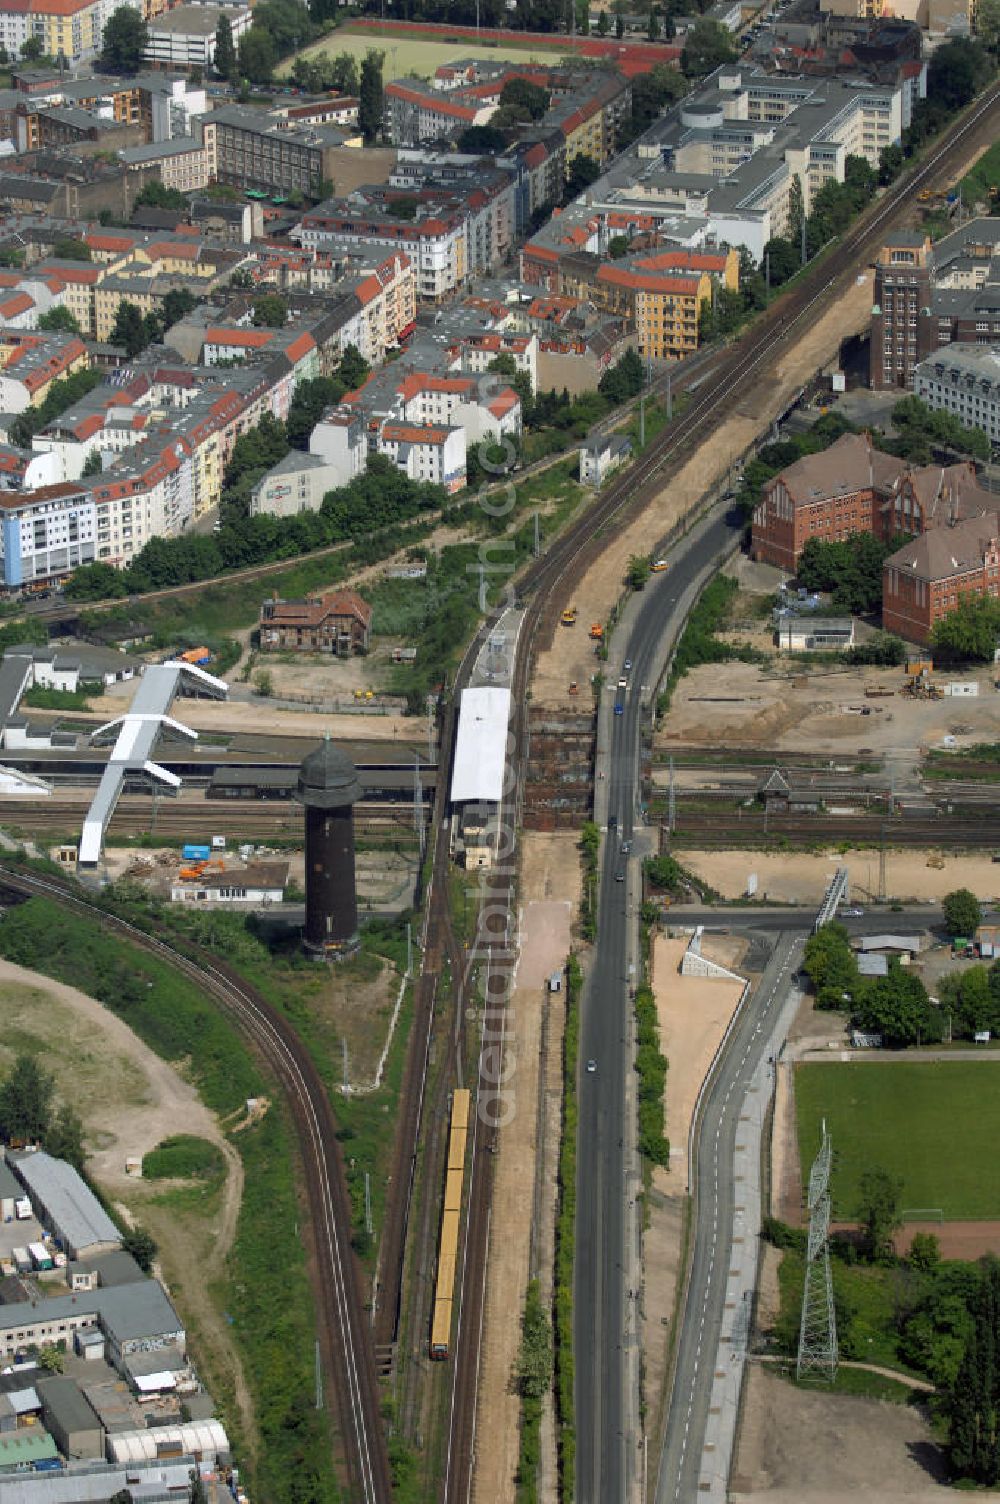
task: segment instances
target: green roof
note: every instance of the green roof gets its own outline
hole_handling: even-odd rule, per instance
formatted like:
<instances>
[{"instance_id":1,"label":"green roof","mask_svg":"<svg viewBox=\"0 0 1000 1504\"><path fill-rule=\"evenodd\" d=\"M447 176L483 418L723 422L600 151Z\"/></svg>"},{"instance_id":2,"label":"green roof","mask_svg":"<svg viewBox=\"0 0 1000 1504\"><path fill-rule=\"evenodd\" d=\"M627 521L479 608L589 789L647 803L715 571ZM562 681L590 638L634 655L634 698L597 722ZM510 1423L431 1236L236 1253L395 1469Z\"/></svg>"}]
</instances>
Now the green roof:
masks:
<instances>
[{"instance_id":1,"label":"green roof","mask_svg":"<svg viewBox=\"0 0 1000 1504\"><path fill-rule=\"evenodd\" d=\"M38 1425L7 1434L0 1434L0 1470L14 1469L29 1466L40 1460L58 1457L58 1452L53 1438Z\"/></svg>"}]
</instances>

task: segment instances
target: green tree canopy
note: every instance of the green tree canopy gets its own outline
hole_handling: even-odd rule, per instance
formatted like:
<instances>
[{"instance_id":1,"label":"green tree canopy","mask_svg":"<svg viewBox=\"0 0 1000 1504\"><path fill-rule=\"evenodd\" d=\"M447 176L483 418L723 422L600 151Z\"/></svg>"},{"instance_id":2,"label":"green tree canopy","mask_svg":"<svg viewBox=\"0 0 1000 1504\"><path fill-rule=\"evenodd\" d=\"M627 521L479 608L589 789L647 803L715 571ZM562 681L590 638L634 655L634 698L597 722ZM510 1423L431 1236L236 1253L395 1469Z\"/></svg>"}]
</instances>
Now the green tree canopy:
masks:
<instances>
[{"instance_id":1,"label":"green tree canopy","mask_svg":"<svg viewBox=\"0 0 1000 1504\"><path fill-rule=\"evenodd\" d=\"M359 88L359 127L367 143L373 142L381 132L383 121L384 98L383 93L383 72L384 52L369 48L361 65Z\"/></svg>"},{"instance_id":2,"label":"green tree canopy","mask_svg":"<svg viewBox=\"0 0 1000 1504\"><path fill-rule=\"evenodd\" d=\"M252 83L263 84L270 82L277 59L275 44L271 34L259 21L259 14L255 11L255 24L240 38L238 46L238 61L240 74Z\"/></svg>"},{"instance_id":3,"label":"green tree canopy","mask_svg":"<svg viewBox=\"0 0 1000 1504\"><path fill-rule=\"evenodd\" d=\"M876 1167L863 1172L859 1182L859 1201L855 1212L864 1227L868 1255L875 1260L893 1254L892 1237L901 1224L900 1214L903 1183L882 1168Z\"/></svg>"},{"instance_id":4,"label":"green tree canopy","mask_svg":"<svg viewBox=\"0 0 1000 1504\"><path fill-rule=\"evenodd\" d=\"M122 298L118 305L115 322L111 332L111 343L124 346L129 357L133 357L142 352L150 342L148 326L140 309L134 304Z\"/></svg>"},{"instance_id":5,"label":"green tree canopy","mask_svg":"<svg viewBox=\"0 0 1000 1504\"><path fill-rule=\"evenodd\" d=\"M972 1303L963 1354L948 1397L947 1408L949 1423L949 1463L954 1478L990 1488L1000 1483L1000 1428L996 1425L1000 1411L1000 1282L1000 1265L994 1257L982 1262L980 1287Z\"/></svg>"},{"instance_id":6,"label":"green tree canopy","mask_svg":"<svg viewBox=\"0 0 1000 1504\"><path fill-rule=\"evenodd\" d=\"M220 16L216 30L214 66L217 76L231 83L238 79L238 67L236 49L234 43L231 22L223 12Z\"/></svg>"},{"instance_id":7,"label":"green tree canopy","mask_svg":"<svg viewBox=\"0 0 1000 1504\"><path fill-rule=\"evenodd\" d=\"M994 597L969 595L960 598L959 604L933 624L931 640L937 655L950 662L992 662L1000 636L1000 603Z\"/></svg>"},{"instance_id":8,"label":"green tree canopy","mask_svg":"<svg viewBox=\"0 0 1000 1504\"><path fill-rule=\"evenodd\" d=\"M68 308L60 305L50 309L40 316L38 326L40 330L57 331L80 335L81 331L78 321Z\"/></svg>"},{"instance_id":9,"label":"green tree canopy","mask_svg":"<svg viewBox=\"0 0 1000 1504\"><path fill-rule=\"evenodd\" d=\"M275 293L262 293L254 298L252 320L256 327L282 328L287 320L288 308L286 302Z\"/></svg>"},{"instance_id":10,"label":"green tree canopy","mask_svg":"<svg viewBox=\"0 0 1000 1504\"><path fill-rule=\"evenodd\" d=\"M852 1021L863 1032L880 1034L886 1048L901 1048L909 1045L940 1041L943 1035L943 1022L939 1008L932 1005L922 981L893 959L886 976L876 979L861 990L853 1008Z\"/></svg>"},{"instance_id":11,"label":"green tree canopy","mask_svg":"<svg viewBox=\"0 0 1000 1504\"><path fill-rule=\"evenodd\" d=\"M982 921L981 907L975 894L967 888L961 888L948 893L945 897L942 904L945 927L950 935L971 937Z\"/></svg>"},{"instance_id":12,"label":"green tree canopy","mask_svg":"<svg viewBox=\"0 0 1000 1504\"><path fill-rule=\"evenodd\" d=\"M578 153L568 165L567 176L563 194L564 203L569 203L588 188L601 174L600 164L587 153Z\"/></svg>"},{"instance_id":13,"label":"green tree canopy","mask_svg":"<svg viewBox=\"0 0 1000 1504\"><path fill-rule=\"evenodd\" d=\"M7 1142L38 1143L44 1141L51 1119L54 1085L52 1077L41 1067L34 1056L24 1053L17 1055L7 1075L0 1086L0 1137Z\"/></svg>"},{"instance_id":14,"label":"green tree canopy","mask_svg":"<svg viewBox=\"0 0 1000 1504\"><path fill-rule=\"evenodd\" d=\"M140 12L130 6L120 6L111 15L105 23L103 35L102 56L104 63L111 68L131 73L139 71L148 41L148 28Z\"/></svg>"},{"instance_id":15,"label":"green tree canopy","mask_svg":"<svg viewBox=\"0 0 1000 1504\"><path fill-rule=\"evenodd\" d=\"M150 180L143 187L135 200L135 207L148 207L184 211L189 207L187 197L179 190L165 186L160 180Z\"/></svg>"},{"instance_id":16,"label":"green tree canopy","mask_svg":"<svg viewBox=\"0 0 1000 1504\"><path fill-rule=\"evenodd\" d=\"M701 17L687 34L681 58L681 68L686 77L697 79L703 78L723 64L734 61L737 55L732 36L720 22Z\"/></svg>"},{"instance_id":17,"label":"green tree canopy","mask_svg":"<svg viewBox=\"0 0 1000 1504\"><path fill-rule=\"evenodd\" d=\"M630 349L612 366L605 371L598 384L598 389L614 406L619 406L636 396L642 391L646 381L646 372L641 358L636 351Z\"/></svg>"},{"instance_id":18,"label":"green tree canopy","mask_svg":"<svg viewBox=\"0 0 1000 1504\"><path fill-rule=\"evenodd\" d=\"M158 1250L158 1246L149 1232L138 1225L124 1232L122 1239L122 1248L134 1258L144 1272L148 1274L152 1271L153 1261Z\"/></svg>"},{"instance_id":19,"label":"green tree canopy","mask_svg":"<svg viewBox=\"0 0 1000 1504\"><path fill-rule=\"evenodd\" d=\"M53 242L52 253L53 257L62 260L73 260L83 262L92 262L92 255L90 249L83 241L71 236L57 236Z\"/></svg>"}]
</instances>

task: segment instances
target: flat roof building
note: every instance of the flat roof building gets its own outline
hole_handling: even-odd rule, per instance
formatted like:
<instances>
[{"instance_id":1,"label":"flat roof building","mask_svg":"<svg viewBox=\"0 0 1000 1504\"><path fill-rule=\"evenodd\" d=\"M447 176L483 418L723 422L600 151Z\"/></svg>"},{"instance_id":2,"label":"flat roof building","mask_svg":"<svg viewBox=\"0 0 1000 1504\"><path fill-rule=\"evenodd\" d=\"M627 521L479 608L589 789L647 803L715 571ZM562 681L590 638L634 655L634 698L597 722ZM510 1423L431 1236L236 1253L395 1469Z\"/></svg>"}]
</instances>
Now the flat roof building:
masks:
<instances>
[{"instance_id":1,"label":"flat roof building","mask_svg":"<svg viewBox=\"0 0 1000 1504\"><path fill-rule=\"evenodd\" d=\"M104 1459L104 1427L93 1408L74 1380L68 1377L56 1376L39 1382L38 1390L42 1403L43 1423L64 1455L68 1458Z\"/></svg>"},{"instance_id":2,"label":"flat roof building","mask_svg":"<svg viewBox=\"0 0 1000 1504\"><path fill-rule=\"evenodd\" d=\"M48 1224L69 1257L73 1258L110 1252L121 1247L121 1233L75 1169L65 1161L54 1158L43 1151L11 1157L10 1163L29 1195L39 1220Z\"/></svg>"}]
</instances>

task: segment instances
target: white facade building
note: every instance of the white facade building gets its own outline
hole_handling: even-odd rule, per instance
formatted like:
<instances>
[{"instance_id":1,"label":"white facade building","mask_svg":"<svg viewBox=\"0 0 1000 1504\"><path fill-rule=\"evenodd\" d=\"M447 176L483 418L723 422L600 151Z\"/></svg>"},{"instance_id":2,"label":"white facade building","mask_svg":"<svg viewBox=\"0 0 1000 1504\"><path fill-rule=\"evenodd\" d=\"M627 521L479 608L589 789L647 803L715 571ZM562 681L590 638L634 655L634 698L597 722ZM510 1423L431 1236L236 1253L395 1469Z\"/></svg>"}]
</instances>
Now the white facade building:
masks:
<instances>
[{"instance_id":1,"label":"white facade building","mask_svg":"<svg viewBox=\"0 0 1000 1504\"><path fill-rule=\"evenodd\" d=\"M914 367L913 393L933 409L950 413L966 427L983 429L993 444L1000 444L1000 347L954 343L930 355Z\"/></svg>"}]
</instances>

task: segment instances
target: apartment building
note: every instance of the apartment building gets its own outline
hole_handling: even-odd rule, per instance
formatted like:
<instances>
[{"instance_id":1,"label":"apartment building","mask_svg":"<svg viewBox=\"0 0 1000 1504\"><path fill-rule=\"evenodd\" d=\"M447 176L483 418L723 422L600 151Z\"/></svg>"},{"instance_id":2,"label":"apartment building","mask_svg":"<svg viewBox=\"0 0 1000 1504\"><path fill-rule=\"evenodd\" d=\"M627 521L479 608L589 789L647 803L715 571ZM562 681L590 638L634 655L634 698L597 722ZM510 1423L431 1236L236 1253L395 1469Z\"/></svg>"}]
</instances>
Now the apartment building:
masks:
<instances>
[{"instance_id":1,"label":"apartment building","mask_svg":"<svg viewBox=\"0 0 1000 1504\"><path fill-rule=\"evenodd\" d=\"M147 44L144 57L152 66L210 69L214 63L216 34L220 18L224 13L229 20L235 44L250 29L251 9L228 6L224 9L206 4L182 5L149 19Z\"/></svg>"},{"instance_id":2,"label":"apartment building","mask_svg":"<svg viewBox=\"0 0 1000 1504\"><path fill-rule=\"evenodd\" d=\"M0 490L0 541L4 589L13 590L64 577L74 569L96 559L97 511L93 498L86 489L74 484L55 484L28 493Z\"/></svg>"},{"instance_id":3,"label":"apartment building","mask_svg":"<svg viewBox=\"0 0 1000 1504\"><path fill-rule=\"evenodd\" d=\"M913 372L913 392L934 410L948 412L966 427L983 429L994 445L1000 445L1000 347L956 344L936 352L916 365Z\"/></svg>"},{"instance_id":4,"label":"apartment building","mask_svg":"<svg viewBox=\"0 0 1000 1504\"><path fill-rule=\"evenodd\" d=\"M89 362L85 346L77 336L59 333L0 329L0 412L20 413L43 403L52 383L88 366Z\"/></svg>"},{"instance_id":5,"label":"apartment building","mask_svg":"<svg viewBox=\"0 0 1000 1504\"><path fill-rule=\"evenodd\" d=\"M435 425L418 425L399 422L387 422L381 426L377 448L412 480L440 485L451 495L462 490L466 483L466 444L462 429Z\"/></svg>"},{"instance_id":6,"label":"apartment building","mask_svg":"<svg viewBox=\"0 0 1000 1504\"><path fill-rule=\"evenodd\" d=\"M347 201L331 200L306 213L291 235L305 247L316 249L348 248L353 244L364 244L402 251L414 265L417 296L431 302L439 302L459 288L467 278L467 217L456 210L434 210L411 221L394 218L374 205L359 205L355 211Z\"/></svg>"},{"instance_id":7,"label":"apartment building","mask_svg":"<svg viewBox=\"0 0 1000 1504\"><path fill-rule=\"evenodd\" d=\"M454 141L467 128L487 123L496 110L498 103L465 102L414 80L406 79L387 83L384 88L384 127L387 139L395 145L416 146L439 140Z\"/></svg>"},{"instance_id":8,"label":"apartment building","mask_svg":"<svg viewBox=\"0 0 1000 1504\"><path fill-rule=\"evenodd\" d=\"M725 276L732 265L729 254L694 257L655 253L606 262L595 256L570 256L559 264L559 293L576 298L585 298L595 309L624 318L635 332L639 353L653 359L678 358L698 348L698 325L702 302L712 302L712 274ZM735 274L738 282L738 256Z\"/></svg>"},{"instance_id":9,"label":"apartment building","mask_svg":"<svg viewBox=\"0 0 1000 1504\"><path fill-rule=\"evenodd\" d=\"M195 192L206 188L211 180L209 154L200 137L183 137L135 146L119 151L119 158L130 171L141 172L151 167L158 169L160 178L165 187L185 193Z\"/></svg>"},{"instance_id":10,"label":"apartment building","mask_svg":"<svg viewBox=\"0 0 1000 1504\"><path fill-rule=\"evenodd\" d=\"M286 121L238 106L224 106L204 118L202 132L210 173L216 181L247 191L286 195L296 191L312 199L320 198L325 184L332 184L338 171L338 150L352 139L339 127L327 126L298 129L289 126Z\"/></svg>"},{"instance_id":11,"label":"apartment building","mask_svg":"<svg viewBox=\"0 0 1000 1504\"><path fill-rule=\"evenodd\" d=\"M940 528L949 537L956 524L995 511L996 499L980 489L971 463L911 468L905 462L873 447L867 435L845 434L824 452L803 457L766 483L752 522L752 557L794 573L805 544L812 538L825 542L844 541L853 534L868 533L887 541L905 533L914 537Z\"/></svg>"},{"instance_id":12,"label":"apartment building","mask_svg":"<svg viewBox=\"0 0 1000 1504\"><path fill-rule=\"evenodd\" d=\"M967 222L932 247L929 238L918 232L900 232L887 238L876 259L874 296L870 329L870 384L874 389L913 388L915 369L936 351L953 344L980 346L1000 345L1000 220L979 219Z\"/></svg>"},{"instance_id":13,"label":"apartment building","mask_svg":"<svg viewBox=\"0 0 1000 1504\"><path fill-rule=\"evenodd\" d=\"M886 559L883 575L883 627L907 640L922 644L930 642L934 626L966 599L984 596L997 597L1000 592L1000 516L994 510L944 529L928 531Z\"/></svg>"}]
</instances>

